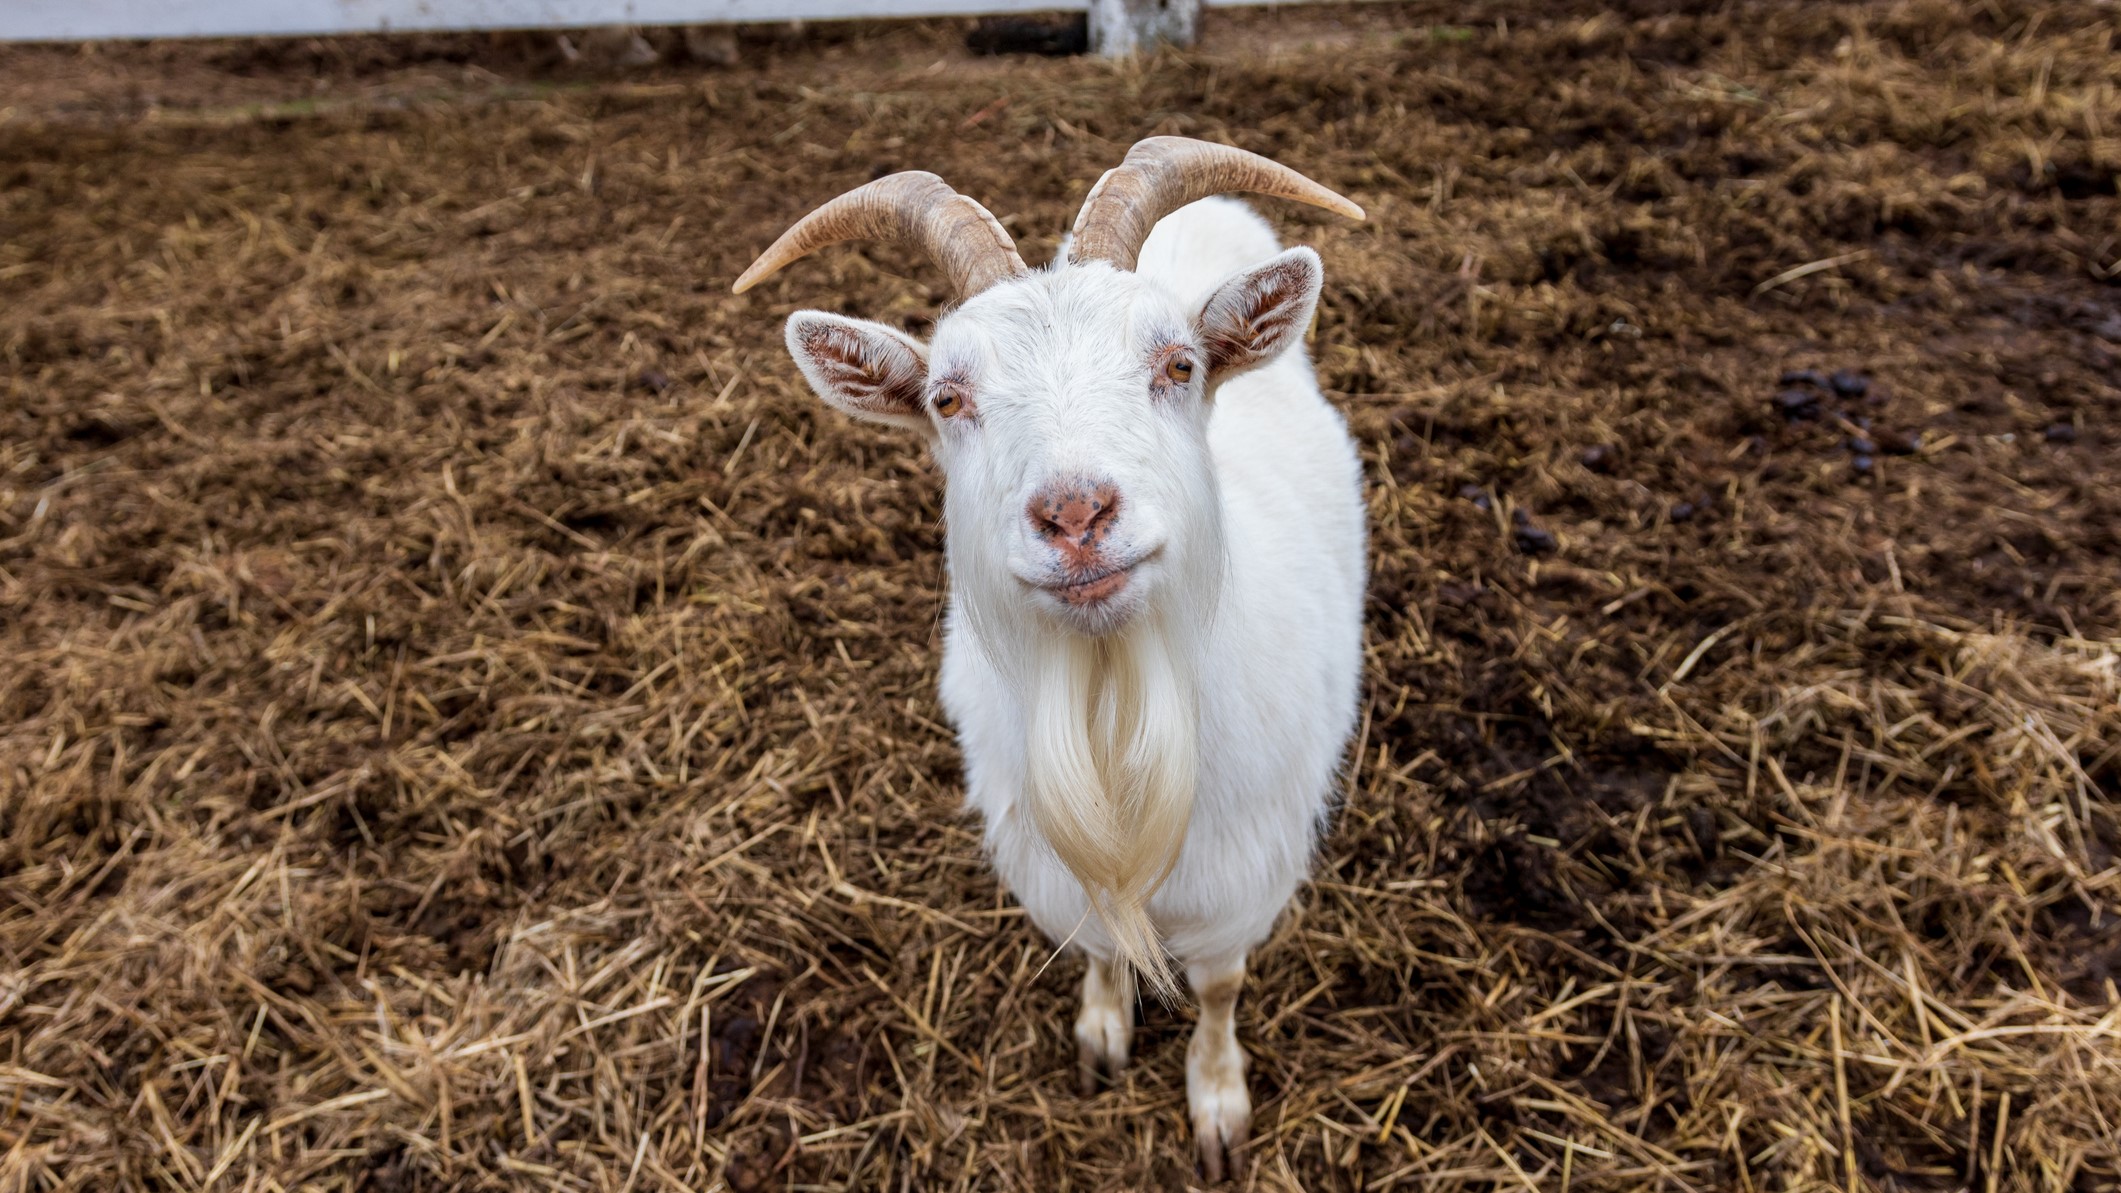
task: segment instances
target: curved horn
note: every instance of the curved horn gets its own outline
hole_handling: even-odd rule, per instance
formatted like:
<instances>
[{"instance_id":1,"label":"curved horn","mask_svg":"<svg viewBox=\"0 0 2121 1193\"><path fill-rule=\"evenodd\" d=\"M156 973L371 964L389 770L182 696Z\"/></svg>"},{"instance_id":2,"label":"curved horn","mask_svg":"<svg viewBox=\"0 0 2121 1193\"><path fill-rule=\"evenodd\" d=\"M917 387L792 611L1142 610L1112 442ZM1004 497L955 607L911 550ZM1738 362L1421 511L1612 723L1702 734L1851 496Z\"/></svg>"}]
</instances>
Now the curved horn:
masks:
<instances>
[{"instance_id":1,"label":"curved horn","mask_svg":"<svg viewBox=\"0 0 2121 1193\"><path fill-rule=\"evenodd\" d=\"M1074 263L1100 259L1127 271L1136 267L1140 250L1157 221L1188 203L1223 193L1246 192L1286 198L1325 208L1357 220L1366 218L1360 206L1287 167L1247 151L1188 138L1160 136L1136 142L1121 165L1107 172L1090 192L1076 220L1069 257Z\"/></svg>"},{"instance_id":2,"label":"curved horn","mask_svg":"<svg viewBox=\"0 0 2121 1193\"><path fill-rule=\"evenodd\" d=\"M950 188L940 177L922 170L891 174L836 197L793 225L745 271L732 288L740 294L790 263L830 245L861 238L920 246L943 267L958 294L968 297L1004 279L1027 272L1010 236L982 205Z\"/></svg>"}]
</instances>

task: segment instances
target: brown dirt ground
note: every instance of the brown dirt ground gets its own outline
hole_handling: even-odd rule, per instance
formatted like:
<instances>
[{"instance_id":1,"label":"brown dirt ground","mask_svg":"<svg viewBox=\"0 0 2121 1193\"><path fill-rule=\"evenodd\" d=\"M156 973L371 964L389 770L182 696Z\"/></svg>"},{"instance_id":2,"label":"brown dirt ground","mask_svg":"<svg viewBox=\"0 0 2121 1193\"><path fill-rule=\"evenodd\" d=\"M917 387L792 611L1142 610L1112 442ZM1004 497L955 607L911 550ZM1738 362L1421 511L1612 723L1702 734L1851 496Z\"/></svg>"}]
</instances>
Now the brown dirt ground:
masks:
<instances>
[{"instance_id":1,"label":"brown dirt ground","mask_svg":"<svg viewBox=\"0 0 2121 1193\"><path fill-rule=\"evenodd\" d=\"M1221 16L1206 47L1139 65L967 59L957 23L747 33L738 68L587 80L486 61L484 38L0 50L0 1189L1175 1189L1190 1180L1181 1068L1189 1012L1151 1008L1122 1085L1077 1098L1067 1033L1076 963L1055 962L981 865L931 686L942 575L936 473L914 443L828 418L778 349L778 319L809 303L922 326L943 296L934 272L901 252L854 249L800 266L741 301L725 291L748 257L811 204L888 168L934 168L1046 251L1096 174L1150 132L1217 137L1273 154L1359 199L1370 223L1273 210L1329 263L1315 355L1365 448L1374 534L1368 696L1344 808L1312 884L1256 962L1239 1029L1254 1058L1256 1188L2105 1189L2120 1179L2121 429L2121 60L2110 3L1470 3ZM1803 368L1863 374L1860 397L1777 378Z\"/></svg>"}]
</instances>

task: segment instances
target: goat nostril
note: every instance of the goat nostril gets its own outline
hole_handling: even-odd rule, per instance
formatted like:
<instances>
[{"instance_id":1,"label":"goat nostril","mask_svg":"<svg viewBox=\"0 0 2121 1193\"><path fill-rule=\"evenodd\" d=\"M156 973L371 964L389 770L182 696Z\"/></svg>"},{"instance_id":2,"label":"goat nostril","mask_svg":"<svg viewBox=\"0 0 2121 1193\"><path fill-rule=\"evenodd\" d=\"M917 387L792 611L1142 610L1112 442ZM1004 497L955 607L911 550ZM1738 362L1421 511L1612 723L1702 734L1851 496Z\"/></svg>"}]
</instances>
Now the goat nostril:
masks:
<instances>
[{"instance_id":1,"label":"goat nostril","mask_svg":"<svg viewBox=\"0 0 2121 1193\"><path fill-rule=\"evenodd\" d=\"M1086 535L1105 526L1117 512L1119 505L1118 493L1109 486L1100 486L1089 495L1089 512L1083 532Z\"/></svg>"}]
</instances>

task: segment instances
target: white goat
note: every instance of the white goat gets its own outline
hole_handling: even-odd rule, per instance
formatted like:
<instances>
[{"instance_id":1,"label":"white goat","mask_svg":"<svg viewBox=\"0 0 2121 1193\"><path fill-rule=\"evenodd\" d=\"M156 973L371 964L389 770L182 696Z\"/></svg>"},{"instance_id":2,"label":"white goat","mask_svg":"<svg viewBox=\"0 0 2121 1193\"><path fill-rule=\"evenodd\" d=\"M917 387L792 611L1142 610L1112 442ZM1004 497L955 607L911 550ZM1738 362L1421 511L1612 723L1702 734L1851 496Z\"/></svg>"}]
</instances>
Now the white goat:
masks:
<instances>
[{"instance_id":1,"label":"white goat","mask_svg":"<svg viewBox=\"0 0 2121 1193\"><path fill-rule=\"evenodd\" d=\"M1042 931L1089 957L1076 1033L1085 1091L1127 1061L1137 969L1161 992L1174 990L1168 959L1180 961L1202 1008L1187 1063L1189 1104L1205 1175L1216 1181L1247 1134L1251 1107L1233 1017L1247 951L1262 940L1308 870L1355 715L1360 671L1364 533L1358 460L1341 416L1321 396L1302 345L1323 282L1319 257L1307 247L1282 252L1266 222L1222 192L1249 191L1296 199L1362 218L1356 205L1264 157L1167 136L1143 141L1089 195L1059 262L1032 272L987 210L924 172L893 175L840 197L794 226L737 281L739 293L796 258L835 242L865 237L921 244L947 269L965 301L939 320L929 346L882 324L805 310L789 318L786 344L824 401L855 416L923 431L944 472L950 597L940 696L961 737L970 804L982 813L991 862Z\"/></svg>"}]
</instances>

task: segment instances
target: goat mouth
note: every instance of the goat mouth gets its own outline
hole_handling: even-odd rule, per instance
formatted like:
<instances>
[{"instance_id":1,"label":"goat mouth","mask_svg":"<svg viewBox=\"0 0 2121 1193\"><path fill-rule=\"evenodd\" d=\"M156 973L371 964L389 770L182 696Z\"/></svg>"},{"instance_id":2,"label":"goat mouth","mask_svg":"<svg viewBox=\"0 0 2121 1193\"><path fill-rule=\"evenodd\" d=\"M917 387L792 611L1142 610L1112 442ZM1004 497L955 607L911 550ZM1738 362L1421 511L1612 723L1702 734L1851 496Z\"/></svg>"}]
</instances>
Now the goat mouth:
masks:
<instances>
[{"instance_id":1,"label":"goat mouth","mask_svg":"<svg viewBox=\"0 0 2121 1193\"><path fill-rule=\"evenodd\" d=\"M1117 594L1128 582L1134 565L1107 568L1061 583L1039 586L1066 604L1072 606L1087 606L1097 604Z\"/></svg>"}]
</instances>

